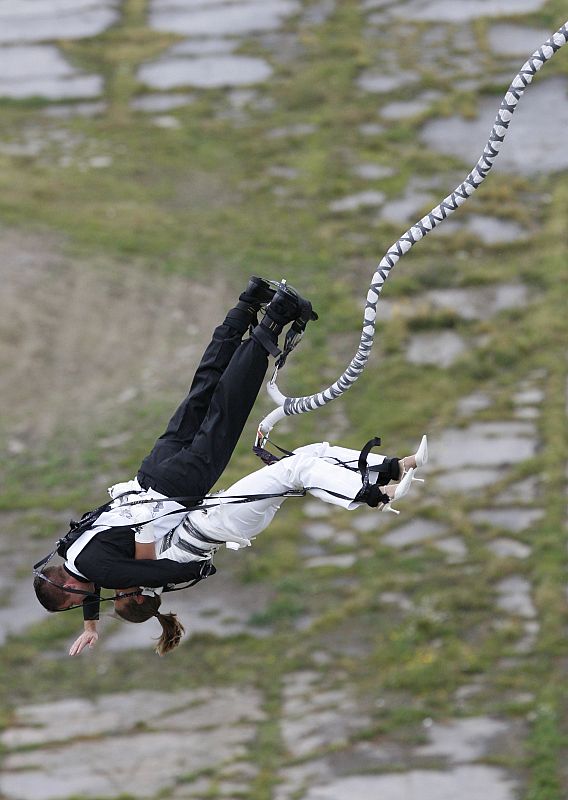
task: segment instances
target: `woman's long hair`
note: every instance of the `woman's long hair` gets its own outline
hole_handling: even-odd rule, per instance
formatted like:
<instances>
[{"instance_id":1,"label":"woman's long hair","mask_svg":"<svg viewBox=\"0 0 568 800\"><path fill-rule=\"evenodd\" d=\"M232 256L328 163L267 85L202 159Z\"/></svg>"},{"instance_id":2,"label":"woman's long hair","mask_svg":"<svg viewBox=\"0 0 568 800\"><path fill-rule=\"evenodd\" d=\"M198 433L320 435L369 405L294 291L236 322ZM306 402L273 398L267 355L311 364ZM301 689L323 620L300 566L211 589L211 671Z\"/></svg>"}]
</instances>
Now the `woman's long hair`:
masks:
<instances>
[{"instance_id":1,"label":"woman's long hair","mask_svg":"<svg viewBox=\"0 0 568 800\"><path fill-rule=\"evenodd\" d=\"M162 633L154 650L158 655L163 656L178 646L185 630L175 613L162 614L158 611L161 604L161 597L156 595L152 596L142 595L142 603L136 602L136 597L127 598L126 602L122 603L120 609L115 606L115 611L118 616L127 621L135 623L145 622L152 617L156 617L162 628Z\"/></svg>"}]
</instances>

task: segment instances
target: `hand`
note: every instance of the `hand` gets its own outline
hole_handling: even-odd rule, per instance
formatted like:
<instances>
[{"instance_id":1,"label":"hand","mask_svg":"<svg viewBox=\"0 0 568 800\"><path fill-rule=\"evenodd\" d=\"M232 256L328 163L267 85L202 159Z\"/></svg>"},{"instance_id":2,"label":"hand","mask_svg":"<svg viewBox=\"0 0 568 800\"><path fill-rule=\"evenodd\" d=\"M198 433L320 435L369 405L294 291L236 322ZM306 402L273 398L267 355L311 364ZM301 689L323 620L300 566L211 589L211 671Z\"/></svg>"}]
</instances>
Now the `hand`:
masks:
<instances>
[{"instance_id":1,"label":"hand","mask_svg":"<svg viewBox=\"0 0 568 800\"><path fill-rule=\"evenodd\" d=\"M80 654L86 647L93 648L98 640L98 631L88 630L82 633L74 642L71 646L69 652L69 656L75 656Z\"/></svg>"}]
</instances>

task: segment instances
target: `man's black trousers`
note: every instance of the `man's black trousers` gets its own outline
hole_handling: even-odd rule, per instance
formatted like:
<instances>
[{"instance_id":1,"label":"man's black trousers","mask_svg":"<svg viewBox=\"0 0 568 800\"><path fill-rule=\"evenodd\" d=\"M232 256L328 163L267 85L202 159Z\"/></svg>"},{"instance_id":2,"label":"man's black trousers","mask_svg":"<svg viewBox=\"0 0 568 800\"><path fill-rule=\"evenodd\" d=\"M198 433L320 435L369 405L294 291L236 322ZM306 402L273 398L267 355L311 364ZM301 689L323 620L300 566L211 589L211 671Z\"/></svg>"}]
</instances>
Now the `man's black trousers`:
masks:
<instances>
[{"instance_id":1,"label":"man's black trousers","mask_svg":"<svg viewBox=\"0 0 568 800\"><path fill-rule=\"evenodd\" d=\"M217 327L197 369L188 394L171 419L164 434L157 440L150 454L143 460L137 477L143 489L152 488L169 497L183 496L195 498L195 502L208 493L226 468L262 385L268 364L267 352L253 339L242 340L251 318L238 309L232 309L222 325Z\"/></svg>"}]
</instances>

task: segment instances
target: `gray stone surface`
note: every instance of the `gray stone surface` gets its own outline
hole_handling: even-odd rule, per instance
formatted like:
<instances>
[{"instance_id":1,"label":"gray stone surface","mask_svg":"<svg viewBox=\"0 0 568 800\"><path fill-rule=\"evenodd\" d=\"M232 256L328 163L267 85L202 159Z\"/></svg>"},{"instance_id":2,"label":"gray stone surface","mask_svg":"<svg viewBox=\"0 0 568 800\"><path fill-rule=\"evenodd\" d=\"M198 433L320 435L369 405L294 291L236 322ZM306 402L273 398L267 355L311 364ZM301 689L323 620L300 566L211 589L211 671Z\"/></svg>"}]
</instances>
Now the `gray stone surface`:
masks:
<instances>
[{"instance_id":1,"label":"gray stone surface","mask_svg":"<svg viewBox=\"0 0 568 800\"><path fill-rule=\"evenodd\" d=\"M497 55L510 55L524 57L525 60L550 37L551 31L544 28L537 29L513 24L499 23L493 25L489 30L489 42L492 49Z\"/></svg>"},{"instance_id":2,"label":"gray stone surface","mask_svg":"<svg viewBox=\"0 0 568 800\"><path fill-rule=\"evenodd\" d=\"M520 240L528 238L528 234L527 229L517 223L511 221L478 214L474 214L467 217L466 228L477 236L482 243L490 245L501 244Z\"/></svg>"},{"instance_id":3,"label":"gray stone surface","mask_svg":"<svg viewBox=\"0 0 568 800\"><path fill-rule=\"evenodd\" d=\"M516 800L516 784L504 770L492 767L467 765L454 768L444 772L435 770L413 770L400 774L374 775L340 778L324 786L310 788L302 800L363 800L457 800L481 800Z\"/></svg>"},{"instance_id":4,"label":"gray stone surface","mask_svg":"<svg viewBox=\"0 0 568 800\"><path fill-rule=\"evenodd\" d=\"M330 210L336 212L356 211L362 208L369 207L374 207L381 206L385 199L384 193L377 191L369 190L361 192L333 201L330 205Z\"/></svg>"},{"instance_id":5,"label":"gray stone surface","mask_svg":"<svg viewBox=\"0 0 568 800\"><path fill-rule=\"evenodd\" d=\"M525 508L511 507L509 508L503 508L481 509L472 512L471 517L473 521L484 523L504 528L512 532L519 532L528 528L543 517L543 511L539 509L531 509Z\"/></svg>"},{"instance_id":6,"label":"gray stone surface","mask_svg":"<svg viewBox=\"0 0 568 800\"><path fill-rule=\"evenodd\" d=\"M446 492L466 492L479 490L485 487L490 486L502 477L502 470L488 468L480 469L465 469L456 469L435 479L439 490Z\"/></svg>"},{"instance_id":7,"label":"gray stone surface","mask_svg":"<svg viewBox=\"0 0 568 800\"><path fill-rule=\"evenodd\" d=\"M509 725L503 721L487 717L470 717L464 719L443 723L434 722L428 729L429 744L416 748L416 754L420 756L435 757L442 757L453 763L475 761L491 753L495 739L506 736L509 732Z\"/></svg>"},{"instance_id":8,"label":"gray stone surface","mask_svg":"<svg viewBox=\"0 0 568 800\"><path fill-rule=\"evenodd\" d=\"M322 747L345 743L351 733L362 730L369 724L369 720L346 690L325 691L318 687L319 676L317 673L291 673L285 678L283 712L281 727L284 743L290 755L296 758L303 757Z\"/></svg>"},{"instance_id":9,"label":"gray stone surface","mask_svg":"<svg viewBox=\"0 0 568 800\"><path fill-rule=\"evenodd\" d=\"M384 604L397 606L400 610L407 611L413 610L414 606L409 597L400 592L382 592L379 596L379 600Z\"/></svg>"},{"instance_id":10,"label":"gray stone surface","mask_svg":"<svg viewBox=\"0 0 568 800\"><path fill-rule=\"evenodd\" d=\"M189 38L173 46L164 56L153 62L143 65L137 74L141 81L152 88L165 89L187 86L210 88L252 85L266 81L272 75L272 68L266 60L258 57L232 54L243 38L255 34L273 34L286 19L301 10L301 4L296 0L246 0L206 3L152 0L149 20L150 26L157 30L185 35Z\"/></svg>"},{"instance_id":11,"label":"gray stone surface","mask_svg":"<svg viewBox=\"0 0 568 800\"><path fill-rule=\"evenodd\" d=\"M272 139L278 139L290 137L300 137L307 136L316 131L317 129L315 125L311 123L297 123L288 126L274 129L267 134L267 138Z\"/></svg>"},{"instance_id":12,"label":"gray stone surface","mask_svg":"<svg viewBox=\"0 0 568 800\"><path fill-rule=\"evenodd\" d=\"M514 483L509 486L495 498L497 503L504 505L510 504L531 502L536 499L538 494L539 480L537 476L530 476L530 477Z\"/></svg>"},{"instance_id":13,"label":"gray stone surface","mask_svg":"<svg viewBox=\"0 0 568 800\"><path fill-rule=\"evenodd\" d=\"M235 38L198 38L184 40L170 48L169 54L173 56L197 56L226 55L232 53L239 45L239 39Z\"/></svg>"},{"instance_id":14,"label":"gray stone surface","mask_svg":"<svg viewBox=\"0 0 568 800\"><path fill-rule=\"evenodd\" d=\"M287 180L292 180L298 177L299 172L296 168L275 165L270 167L267 171L270 176L279 178Z\"/></svg>"},{"instance_id":15,"label":"gray stone surface","mask_svg":"<svg viewBox=\"0 0 568 800\"><path fill-rule=\"evenodd\" d=\"M523 635L519 641L515 644L515 652L519 654L526 654L530 653L534 650L539 632L540 632L540 623L535 620L527 620L523 626Z\"/></svg>"},{"instance_id":16,"label":"gray stone surface","mask_svg":"<svg viewBox=\"0 0 568 800\"><path fill-rule=\"evenodd\" d=\"M4 578L2 582L3 596L9 598L8 603L0 607L0 645L4 644L7 638L11 633L18 634L31 625L45 621L46 613L37 601L32 589L30 579L14 579L14 571L10 579ZM4 559L2 567L7 573L10 568ZM33 563L31 556L28 563Z\"/></svg>"},{"instance_id":17,"label":"gray stone surface","mask_svg":"<svg viewBox=\"0 0 568 800\"><path fill-rule=\"evenodd\" d=\"M532 407L527 406L523 407L516 407L514 414L515 418L522 420L533 420L537 419L540 415L539 409Z\"/></svg>"},{"instance_id":18,"label":"gray stone surface","mask_svg":"<svg viewBox=\"0 0 568 800\"><path fill-rule=\"evenodd\" d=\"M176 57L163 58L156 62L144 65L140 69L138 75L140 81L153 89L164 90L186 86L206 88L247 85L263 82L270 77L273 71L264 59L233 55L193 58Z\"/></svg>"},{"instance_id":19,"label":"gray stone surface","mask_svg":"<svg viewBox=\"0 0 568 800\"><path fill-rule=\"evenodd\" d=\"M152 121L155 126L167 130L175 130L180 128L181 124L180 120L175 117L171 115L157 115L152 118Z\"/></svg>"},{"instance_id":20,"label":"gray stone surface","mask_svg":"<svg viewBox=\"0 0 568 800\"><path fill-rule=\"evenodd\" d=\"M315 519L330 516L332 512L330 505L320 501L306 500L302 506L302 511L305 516L311 519Z\"/></svg>"},{"instance_id":21,"label":"gray stone surface","mask_svg":"<svg viewBox=\"0 0 568 800\"><path fill-rule=\"evenodd\" d=\"M466 416L473 414L476 412L487 409L491 406L491 398L486 394L482 392L475 392L458 400L457 409L459 414Z\"/></svg>"},{"instance_id":22,"label":"gray stone surface","mask_svg":"<svg viewBox=\"0 0 568 800\"><path fill-rule=\"evenodd\" d=\"M450 289L430 290L427 294L427 300L437 309L446 309L455 311L461 318L469 320L487 320L504 310L525 307L530 299L529 291L526 285L519 283L507 283L467 289Z\"/></svg>"},{"instance_id":23,"label":"gray stone surface","mask_svg":"<svg viewBox=\"0 0 568 800\"><path fill-rule=\"evenodd\" d=\"M361 0L361 6L364 11L369 11L379 9L388 6L392 5L392 0Z\"/></svg>"},{"instance_id":24,"label":"gray stone surface","mask_svg":"<svg viewBox=\"0 0 568 800\"><path fill-rule=\"evenodd\" d=\"M396 170L392 167L370 162L357 165L353 168L353 173L358 177L368 180L378 180L389 177L396 174Z\"/></svg>"},{"instance_id":25,"label":"gray stone surface","mask_svg":"<svg viewBox=\"0 0 568 800\"><path fill-rule=\"evenodd\" d=\"M413 0L402 5L395 3L394 8L399 15L403 15L405 19L412 18L416 20L447 23L460 23L483 17L496 17L506 15L519 15L536 11L543 7L545 0L434 0L428 3L424 3L420 0Z\"/></svg>"},{"instance_id":26,"label":"gray stone surface","mask_svg":"<svg viewBox=\"0 0 568 800\"><path fill-rule=\"evenodd\" d=\"M453 331L448 331L422 333L411 336L406 352L407 360L415 364L430 364L445 368L453 365L467 349L467 344L464 338Z\"/></svg>"},{"instance_id":27,"label":"gray stone surface","mask_svg":"<svg viewBox=\"0 0 568 800\"><path fill-rule=\"evenodd\" d=\"M0 6L0 44L24 43L63 39L74 39L95 36L101 33L117 21L120 4L119 0L5 0Z\"/></svg>"},{"instance_id":28,"label":"gray stone surface","mask_svg":"<svg viewBox=\"0 0 568 800\"><path fill-rule=\"evenodd\" d=\"M528 545L513 539L502 537L488 543L487 547L493 554L500 558L510 558L527 559L531 554L532 550Z\"/></svg>"},{"instance_id":29,"label":"gray stone surface","mask_svg":"<svg viewBox=\"0 0 568 800\"><path fill-rule=\"evenodd\" d=\"M81 117L85 118L94 117L103 114L107 110L107 106L106 102L100 101L98 102L68 103L69 104L52 104L45 108L43 112L45 116L62 119L70 119L76 117Z\"/></svg>"},{"instance_id":30,"label":"gray stone surface","mask_svg":"<svg viewBox=\"0 0 568 800\"><path fill-rule=\"evenodd\" d=\"M463 560L468 554L467 546L462 538L457 536L451 536L436 541L433 543L434 547L440 550L446 554L450 563L456 563Z\"/></svg>"},{"instance_id":31,"label":"gray stone surface","mask_svg":"<svg viewBox=\"0 0 568 800\"><path fill-rule=\"evenodd\" d=\"M568 126L567 79L561 76L544 79L529 88L530 101L519 103L514 118L494 167L495 171L534 175L558 172L568 168L568 149L560 146ZM421 136L426 145L436 151L445 153L450 152L472 167L481 155L494 121L500 102L497 98L483 99L479 105L479 113L476 119L453 118L432 120L424 126ZM550 114L550 108L555 108L555 114ZM547 119L547 125L542 125L542 119ZM504 86L503 95L508 87Z\"/></svg>"},{"instance_id":32,"label":"gray stone surface","mask_svg":"<svg viewBox=\"0 0 568 800\"><path fill-rule=\"evenodd\" d=\"M502 580L496 585L497 597L497 607L507 613L529 619L534 619L537 613L531 597L531 583L525 578L518 575L514 575Z\"/></svg>"},{"instance_id":33,"label":"gray stone surface","mask_svg":"<svg viewBox=\"0 0 568 800\"><path fill-rule=\"evenodd\" d=\"M372 137L377 136L384 132L384 126L378 123L365 123L359 126L359 132L364 136Z\"/></svg>"},{"instance_id":34,"label":"gray stone surface","mask_svg":"<svg viewBox=\"0 0 568 800\"><path fill-rule=\"evenodd\" d=\"M454 288L430 290L418 296L389 301L388 298L381 298L380 309L382 319L389 319L394 316L412 317L439 310L450 311L460 318L468 320L487 320L505 310L526 307L531 297L526 285L519 283L503 283L474 288ZM481 406L471 410L482 410ZM470 402L464 398L461 403ZM481 401L487 403L484 407L488 407L488 401Z\"/></svg>"},{"instance_id":35,"label":"gray stone surface","mask_svg":"<svg viewBox=\"0 0 568 800\"><path fill-rule=\"evenodd\" d=\"M79 795L84 798L113 797L121 795L148 798L173 790L180 777L209 768L219 769L224 763L232 762L233 770L246 755L246 748L256 734L257 723L263 718L259 696L253 689L219 689L177 693L137 692L105 696L94 702L76 699L19 710L17 718L36 740L46 745L34 750L7 753L0 778L0 791L7 800L65 800ZM88 733L104 730L109 734L106 738L77 740L76 736L85 733L84 723L81 731L76 730L81 714L88 714ZM4 735L9 747L15 746L22 736L17 728L8 728ZM71 740L62 744L50 744L61 738L61 731Z\"/></svg>"},{"instance_id":36,"label":"gray stone surface","mask_svg":"<svg viewBox=\"0 0 568 800\"><path fill-rule=\"evenodd\" d=\"M392 514L385 512L358 510L351 520L351 526L357 531L363 533L368 533L373 531L377 531L392 521Z\"/></svg>"},{"instance_id":37,"label":"gray stone surface","mask_svg":"<svg viewBox=\"0 0 568 800\"><path fill-rule=\"evenodd\" d=\"M533 388L525 388L515 394L513 400L516 405L539 405L543 402L545 395L542 389L535 387Z\"/></svg>"},{"instance_id":38,"label":"gray stone surface","mask_svg":"<svg viewBox=\"0 0 568 800\"><path fill-rule=\"evenodd\" d=\"M160 112L167 111L182 107L193 102L194 96L190 94L175 93L169 94L159 94L155 94L143 95L132 100L130 105L133 110L151 112Z\"/></svg>"},{"instance_id":39,"label":"gray stone surface","mask_svg":"<svg viewBox=\"0 0 568 800\"><path fill-rule=\"evenodd\" d=\"M430 539L438 537L446 533L447 529L446 525L418 517L403 525L398 527L381 537L381 543L394 547L400 548L420 543Z\"/></svg>"},{"instance_id":40,"label":"gray stone surface","mask_svg":"<svg viewBox=\"0 0 568 800\"><path fill-rule=\"evenodd\" d=\"M0 96L18 99L40 96L51 100L98 97L103 89L103 81L100 76L82 74L72 67L54 45L21 45L20 46L0 47Z\"/></svg>"},{"instance_id":41,"label":"gray stone surface","mask_svg":"<svg viewBox=\"0 0 568 800\"><path fill-rule=\"evenodd\" d=\"M309 25L320 25L327 21L335 11L337 6L336 0L320 0L309 5L304 10L301 23Z\"/></svg>"},{"instance_id":42,"label":"gray stone surface","mask_svg":"<svg viewBox=\"0 0 568 800\"><path fill-rule=\"evenodd\" d=\"M380 116L385 119L392 120L411 118L428 110L434 101L436 101L441 96L436 92L430 92L411 100L402 100L389 103L380 108Z\"/></svg>"},{"instance_id":43,"label":"gray stone surface","mask_svg":"<svg viewBox=\"0 0 568 800\"><path fill-rule=\"evenodd\" d=\"M430 462L435 466L447 469L474 468L486 468L518 463L535 455L536 451L536 438L534 426L526 422L502 421L504 422L481 422L472 424L464 428L451 428L444 431L432 441L429 450Z\"/></svg>"},{"instance_id":44,"label":"gray stone surface","mask_svg":"<svg viewBox=\"0 0 568 800\"><path fill-rule=\"evenodd\" d=\"M162 3L158 0L153 0L151 7L150 24L156 30L175 33L195 37L241 36L277 28L283 20L301 10L301 4L295 0L244 0L235 3L231 2L200 4L194 7L183 0Z\"/></svg>"},{"instance_id":45,"label":"gray stone surface","mask_svg":"<svg viewBox=\"0 0 568 800\"><path fill-rule=\"evenodd\" d=\"M135 726L147 718L156 717L170 713L182 706L188 706L196 699L191 692L172 694L158 692L134 691L129 693L120 693L104 696L94 701L78 698L72 698L54 703L47 703L21 707L16 713L14 726L5 730L1 737L2 745L9 749L33 745L47 745L53 742L71 741L84 733L84 720L89 717L89 734L95 736L108 732L122 732ZM53 714L56 705L58 714Z\"/></svg>"},{"instance_id":46,"label":"gray stone surface","mask_svg":"<svg viewBox=\"0 0 568 800\"><path fill-rule=\"evenodd\" d=\"M356 556L351 554L339 554L337 555L329 555L317 556L309 558L304 562L305 566L309 568L330 567L342 569L350 568L356 561Z\"/></svg>"},{"instance_id":47,"label":"gray stone surface","mask_svg":"<svg viewBox=\"0 0 568 800\"><path fill-rule=\"evenodd\" d=\"M369 70L362 73L359 77L357 82L359 87L366 91L376 93L389 93L404 86L410 85L417 82L418 77L415 73L400 71L395 73L389 74L383 71Z\"/></svg>"},{"instance_id":48,"label":"gray stone surface","mask_svg":"<svg viewBox=\"0 0 568 800\"><path fill-rule=\"evenodd\" d=\"M423 191L416 191L411 187L403 196L390 200L381 211L379 218L385 221L395 224L401 224L410 221L416 221L421 217L424 207L434 203L430 194Z\"/></svg>"},{"instance_id":49,"label":"gray stone surface","mask_svg":"<svg viewBox=\"0 0 568 800\"><path fill-rule=\"evenodd\" d=\"M335 531L335 527L329 523L323 522L313 522L303 526L302 530L305 535L312 540L317 542L330 540L334 537Z\"/></svg>"}]
</instances>

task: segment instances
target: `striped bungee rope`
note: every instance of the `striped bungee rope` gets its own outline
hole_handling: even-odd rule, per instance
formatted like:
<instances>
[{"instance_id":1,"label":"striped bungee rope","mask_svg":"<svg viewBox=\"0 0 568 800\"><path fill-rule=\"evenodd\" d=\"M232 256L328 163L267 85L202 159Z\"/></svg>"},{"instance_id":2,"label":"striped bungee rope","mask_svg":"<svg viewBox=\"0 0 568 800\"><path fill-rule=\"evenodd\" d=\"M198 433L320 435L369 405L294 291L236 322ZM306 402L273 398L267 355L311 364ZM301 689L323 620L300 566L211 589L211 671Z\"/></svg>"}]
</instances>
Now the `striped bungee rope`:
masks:
<instances>
[{"instance_id":1,"label":"striped bungee rope","mask_svg":"<svg viewBox=\"0 0 568 800\"><path fill-rule=\"evenodd\" d=\"M474 168L460 184L440 203L407 230L388 250L380 262L373 275L366 298L362 331L358 348L346 369L335 382L320 392L300 397L287 397L278 388L276 381L278 369L267 386L268 393L277 405L276 409L266 416L259 425L256 444L262 446L266 441L273 426L284 417L303 413L317 409L339 397L355 383L366 367L374 341L377 303L385 283L392 269L411 248L465 203L486 178L500 152L512 118L519 101L537 73L568 41L568 21L529 57L513 80L502 101L489 137L482 154Z\"/></svg>"}]
</instances>

